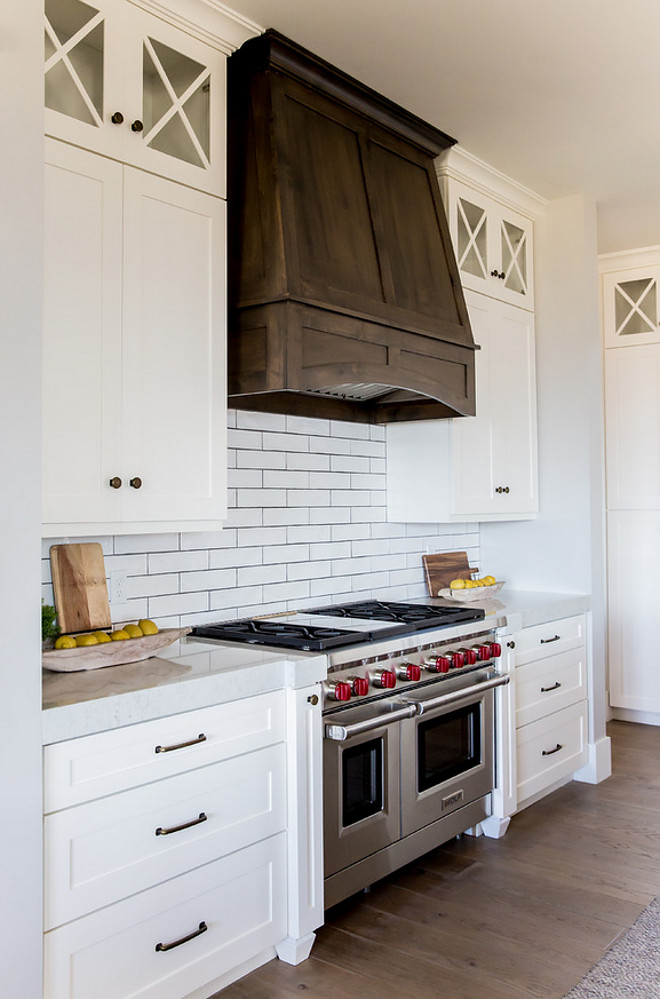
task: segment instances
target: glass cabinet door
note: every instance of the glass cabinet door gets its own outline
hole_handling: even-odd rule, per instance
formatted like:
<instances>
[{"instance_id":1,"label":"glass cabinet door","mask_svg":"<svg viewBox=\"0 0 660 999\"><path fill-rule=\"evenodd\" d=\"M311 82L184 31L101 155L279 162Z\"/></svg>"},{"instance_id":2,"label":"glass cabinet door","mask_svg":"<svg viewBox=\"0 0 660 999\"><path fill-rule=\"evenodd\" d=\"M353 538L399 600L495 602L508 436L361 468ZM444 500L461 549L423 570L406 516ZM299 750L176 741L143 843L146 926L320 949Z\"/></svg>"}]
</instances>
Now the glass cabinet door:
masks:
<instances>
[{"instance_id":1,"label":"glass cabinet door","mask_svg":"<svg viewBox=\"0 0 660 999\"><path fill-rule=\"evenodd\" d=\"M514 223L503 218L500 227L500 251L501 271L499 276L505 288L520 296L529 296L529 289L527 257L528 253L528 232Z\"/></svg>"},{"instance_id":2,"label":"glass cabinet door","mask_svg":"<svg viewBox=\"0 0 660 999\"><path fill-rule=\"evenodd\" d=\"M660 298L658 292L660 277L660 267L649 267L628 270L621 272L603 274L603 311L605 347L619 347L656 342L660 339L658 327L660 318L659 311Z\"/></svg>"}]
</instances>

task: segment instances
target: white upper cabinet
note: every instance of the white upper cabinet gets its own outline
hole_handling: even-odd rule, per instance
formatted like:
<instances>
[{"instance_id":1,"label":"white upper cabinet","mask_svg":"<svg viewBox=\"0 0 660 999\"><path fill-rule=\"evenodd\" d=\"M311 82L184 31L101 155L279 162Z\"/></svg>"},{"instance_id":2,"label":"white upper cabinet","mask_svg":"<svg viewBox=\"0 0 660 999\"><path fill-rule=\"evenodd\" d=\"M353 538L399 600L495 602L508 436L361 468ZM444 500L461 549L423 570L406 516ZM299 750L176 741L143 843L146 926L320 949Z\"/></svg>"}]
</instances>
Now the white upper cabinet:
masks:
<instances>
[{"instance_id":1,"label":"white upper cabinet","mask_svg":"<svg viewBox=\"0 0 660 999\"><path fill-rule=\"evenodd\" d=\"M92 4L76 0L45 0L45 94L47 134L200 189L225 196L225 57L221 52L131 4L108 0L94 0Z\"/></svg>"},{"instance_id":2,"label":"white upper cabinet","mask_svg":"<svg viewBox=\"0 0 660 999\"><path fill-rule=\"evenodd\" d=\"M444 421L392 424L387 428L388 518L397 522L493 521L532 518L538 510L535 351L533 316L527 312L468 291L466 301L475 339L481 348L476 355L477 416Z\"/></svg>"},{"instance_id":3,"label":"white upper cabinet","mask_svg":"<svg viewBox=\"0 0 660 999\"><path fill-rule=\"evenodd\" d=\"M46 170L43 446L44 535L54 536L218 528L226 513L225 431L226 417L225 325L225 203L219 199L54 140L48 140Z\"/></svg>"},{"instance_id":4,"label":"white upper cabinet","mask_svg":"<svg viewBox=\"0 0 660 999\"><path fill-rule=\"evenodd\" d=\"M603 327L605 348L620 347L660 342L660 265L652 265L603 274Z\"/></svg>"},{"instance_id":5,"label":"white upper cabinet","mask_svg":"<svg viewBox=\"0 0 660 999\"><path fill-rule=\"evenodd\" d=\"M502 206L482 193L452 179L448 185L448 213L451 232L463 288L474 290L526 309L533 310L532 221L522 215Z\"/></svg>"}]
</instances>

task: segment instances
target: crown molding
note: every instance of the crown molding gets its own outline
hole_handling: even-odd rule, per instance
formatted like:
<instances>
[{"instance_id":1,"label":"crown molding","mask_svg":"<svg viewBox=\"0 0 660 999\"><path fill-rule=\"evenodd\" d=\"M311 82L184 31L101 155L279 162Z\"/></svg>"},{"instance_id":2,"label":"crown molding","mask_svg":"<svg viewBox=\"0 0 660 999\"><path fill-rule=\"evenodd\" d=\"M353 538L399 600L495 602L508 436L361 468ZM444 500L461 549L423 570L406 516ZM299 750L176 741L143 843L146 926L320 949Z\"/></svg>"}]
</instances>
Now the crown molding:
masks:
<instances>
[{"instance_id":1,"label":"crown molding","mask_svg":"<svg viewBox=\"0 0 660 999\"><path fill-rule=\"evenodd\" d=\"M652 246L598 255L598 270L600 274L616 271L656 265L660 265L660 245Z\"/></svg>"},{"instance_id":2,"label":"crown molding","mask_svg":"<svg viewBox=\"0 0 660 999\"><path fill-rule=\"evenodd\" d=\"M190 35L199 39L228 56L250 38L262 34L265 29L217 0L171 0L164 2L160 0L129 0L133 5L137 6Z\"/></svg>"},{"instance_id":3,"label":"crown molding","mask_svg":"<svg viewBox=\"0 0 660 999\"><path fill-rule=\"evenodd\" d=\"M439 179L447 178L459 181L468 185L473 189L489 197L494 197L499 203L532 219L545 209L549 201L488 164L459 145L454 146L440 155L436 161L436 169Z\"/></svg>"}]
</instances>

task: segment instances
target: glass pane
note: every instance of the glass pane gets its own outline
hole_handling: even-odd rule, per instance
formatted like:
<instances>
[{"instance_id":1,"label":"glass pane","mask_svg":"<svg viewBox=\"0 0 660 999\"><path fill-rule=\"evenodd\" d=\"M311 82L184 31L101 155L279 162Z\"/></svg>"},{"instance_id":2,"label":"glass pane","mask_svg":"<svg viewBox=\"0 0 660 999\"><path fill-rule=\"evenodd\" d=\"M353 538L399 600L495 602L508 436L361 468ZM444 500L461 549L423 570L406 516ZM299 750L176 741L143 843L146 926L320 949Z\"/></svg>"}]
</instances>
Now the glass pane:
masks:
<instances>
[{"instance_id":1,"label":"glass pane","mask_svg":"<svg viewBox=\"0 0 660 999\"><path fill-rule=\"evenodd\" d=\"M527 286L525 232L518 227L504 220L502 226L502 269L506 276L505 283L506 287L522 295L526 294Z\"/></svg>"},{"instance_id":2,"label":"glass pane","mask_svg":"<svg viewBox=\"0 0 660 999\"><path fill-rule=\"evenodd\" d=\"M147 48L143 47L143 121L147 135L157 122L170 110L173 102Z\"/></svg>"},{"instance_id":3,"label":"glass pane","mask_svg":"<svg viewBox=\"0 0 660 999\"><path fill-rule=\"evenodd\" d=\"M481 745L480 730L481 708L480 702L440 716L418 726L418 792L425 791L465 772L480 764L481 760Z\"/></svg>"},{"instance_id":4,"label":"glass pane","mask_svg":"<svg viewBox=\"0 0 660 999\"><path fill-rule=\"evenodd\" d=\"M622 282L615 288L615 321L617 333L621 335L632 335L653 332L655 328L655 318L657 314L657 287L654 279L642 279L633 281Z\"/></svg>"},{"instance_id":5,"label":"glass pane","mask_svg":"<svg viewBox=\"0 0 660 999\"><path fill-rule=\"evenodd\" d=\"M486 276L487 252L486 240L487 230L484 210L463 199L459 199L459 206L457 230L458 256L459 266L462 271L475 275L482 278Z\"/></svg>"},{"instance_id":6,"label":"glass pane","mask_svg":"<svg viewBox=\"0 0 660 999\"><path fill-rule=\"evenodd\" d=\"M149 147L197 166L203 166L201 159L196 150L190 136L186 130L179 115L175 114L167 123L148 143Z\"/></svg>"},{"instance_id":7,"label":"glass pane","mask_svg":"<svg viewBox=\"0 0 660 999\"><path fill-rule=\"evenodd\" d=\"M57 59L46 75L45 88L45 102L47 107L89 124L97 126L101 124L103 113L104 26L102 21L91 27L92 19L98 15L98 10L77 0L47 0L46 7L47 21L59 44L55 44L52 37L46 31L45 57ZM74 46L65 55L61 48L80 31L84 32Z\"/></svg>"},{"instance_id":8,"label":"glass pane","mask_svg":"<svg viewBox=\"0 0 660 999\"><path fill-rule=\"evenodd\" d=\"M205 68L203 65L154 39L149 37L150 43L163 70L177 97L181 97L185 92L198 78Z\"/></svg>"},{"instance_id":9,"label":"glass pane","mask_svg":"<svg viewBox=\"0 0 660 999\"><path fill-rule=\"evenodd\" d=\"M382 810L384 801L383 788L383 738L377 738L342 751L342 824L344 828L371 815L376 814Z\"/></svg>"},{"instance_id":10,"label":"glass pane","mask_svg":"<svg viewBox=\"0 0 660 999\"><path fill-rule=\"evenodd\" d=\"M208 79L191 95L189 100L184 105L184 111L206 157L210 160L210 83Z\"/></svg>"},{"instance_id":11,"label":"glass pane","mask_svg":"<svg viewBox=\"0 0 660 999\"><path fill-rule=\"evenodd\" d=\"M99 12L95 8L78 0L45 0L45 12L47 20L61 43L65 43L91 20Z\"/></svg>"},{"instance_id":12,"label":"glass pane","mask_svg":"<svg viewBox=\"0 0 660 999\"><path fill-rule=\"evenodd\" d=\"M45 75L45 99L46 107L77 119L91 125L98 125L64 63L60 61Z\"/></svg>"}]
</instances>

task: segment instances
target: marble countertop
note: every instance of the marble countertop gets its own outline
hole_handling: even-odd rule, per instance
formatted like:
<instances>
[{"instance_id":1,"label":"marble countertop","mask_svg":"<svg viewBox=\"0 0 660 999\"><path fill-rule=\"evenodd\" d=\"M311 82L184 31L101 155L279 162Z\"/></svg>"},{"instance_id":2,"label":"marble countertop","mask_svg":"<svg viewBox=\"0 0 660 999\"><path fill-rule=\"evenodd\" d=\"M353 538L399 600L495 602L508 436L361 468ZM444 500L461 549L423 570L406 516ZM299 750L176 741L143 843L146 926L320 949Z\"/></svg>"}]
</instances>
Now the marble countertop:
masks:
<instances>
[{"instance_id":1,"label":"marble countertop","mask_svg":"<svg viewBox=\"0 0 660 999\"><path fill-rule=\"evenodd\" d=\"M225 643L209 643L183 638L159 656L141 662L74 673L43 672L43 743L47 744L206 706L242 698L285 687L300 687L319 682L326 677L326 659L323 654L286 651ZM483 607L486 613L486 622L511 632L590 610L590 597L585 594L510 592L505 586L494 598L469 602L474 606ZM427 598L416 602L439 604L454 604L449 600Z\"/></svg>"}]
</instances>

